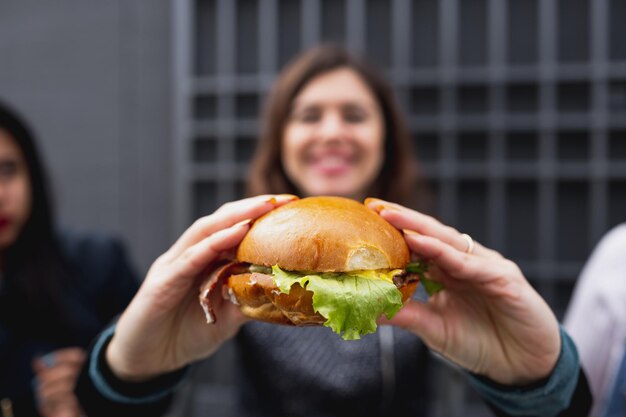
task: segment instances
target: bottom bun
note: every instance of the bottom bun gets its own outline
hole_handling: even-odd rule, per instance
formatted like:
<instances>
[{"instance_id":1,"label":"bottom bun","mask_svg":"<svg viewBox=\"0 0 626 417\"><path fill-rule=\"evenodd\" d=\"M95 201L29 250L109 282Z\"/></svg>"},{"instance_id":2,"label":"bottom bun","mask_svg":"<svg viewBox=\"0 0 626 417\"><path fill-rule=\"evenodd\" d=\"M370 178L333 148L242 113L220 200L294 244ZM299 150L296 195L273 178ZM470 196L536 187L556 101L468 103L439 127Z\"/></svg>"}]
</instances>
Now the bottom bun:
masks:
<instances>
[{"instance_id":1,"label":"bottom bun","mask_svg":"<svg viewBox=\"0 0 626 417\"><path fill-rule=\"evenodd\" d=\"M259 273L244 273L230 276L227 280L225 288L228 287L228 295L231 301L238 305L244 315L253 319L278 324L298 326L321 326L327 319L315 312L312 303L313 292L307 290L298 285L292 286L289 294L283 293L275 284L273 279L270 275ZM402 302L405 303L413 294L419 281L413 280L398 288L402 295Z\"/></svg>"}]
</instances>

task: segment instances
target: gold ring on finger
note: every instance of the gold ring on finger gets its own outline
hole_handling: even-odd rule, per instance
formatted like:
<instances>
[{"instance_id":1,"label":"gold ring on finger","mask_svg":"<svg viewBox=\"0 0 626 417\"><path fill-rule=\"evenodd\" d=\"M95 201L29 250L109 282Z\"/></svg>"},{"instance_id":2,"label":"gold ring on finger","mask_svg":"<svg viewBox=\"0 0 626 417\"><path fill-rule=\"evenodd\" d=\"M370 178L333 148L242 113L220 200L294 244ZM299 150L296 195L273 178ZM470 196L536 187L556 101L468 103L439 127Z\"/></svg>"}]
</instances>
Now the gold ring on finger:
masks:
<instances>
[{"instance_id":1,"label":"gold ring on finger","mask_svg":"<svg viewBox=\"0 0 626 417\"><path fill-rule=\"evenodd\" d=\"M465 253L470 254L472 254L474 250L475 246L475 242L471 236L465 233L464 232L461 236L465 239L467 243L467 247L465 251Z\"/></svg>"}]
</instances>

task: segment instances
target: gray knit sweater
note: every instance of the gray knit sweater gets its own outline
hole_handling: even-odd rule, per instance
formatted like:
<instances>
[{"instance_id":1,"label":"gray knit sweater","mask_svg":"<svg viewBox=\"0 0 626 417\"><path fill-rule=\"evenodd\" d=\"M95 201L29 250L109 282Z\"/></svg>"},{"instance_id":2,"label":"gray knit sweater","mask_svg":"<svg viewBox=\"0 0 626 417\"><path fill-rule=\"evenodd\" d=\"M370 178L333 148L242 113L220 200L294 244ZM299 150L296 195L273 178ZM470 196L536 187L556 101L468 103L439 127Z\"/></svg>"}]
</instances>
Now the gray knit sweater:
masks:
<instances>
[{"instance_id":1,"label":"gray knit sweater","mask_svg":"<svg viewBox=\"0 0 626 417\"><path fill-rule=\"evenodd\" d=\"M236 339L239 363L238 386L240 393L238 416L343 416L347 415L370 416L390 416L395 415L426 416L428 407L428 369L429 355L427 350L417 337L405 331L388 327L380 327L378 333L365 336L359 341L345 341L329 329L322 327L294 328L255 322L244 325Z\"/></svg>"}]
</instances>

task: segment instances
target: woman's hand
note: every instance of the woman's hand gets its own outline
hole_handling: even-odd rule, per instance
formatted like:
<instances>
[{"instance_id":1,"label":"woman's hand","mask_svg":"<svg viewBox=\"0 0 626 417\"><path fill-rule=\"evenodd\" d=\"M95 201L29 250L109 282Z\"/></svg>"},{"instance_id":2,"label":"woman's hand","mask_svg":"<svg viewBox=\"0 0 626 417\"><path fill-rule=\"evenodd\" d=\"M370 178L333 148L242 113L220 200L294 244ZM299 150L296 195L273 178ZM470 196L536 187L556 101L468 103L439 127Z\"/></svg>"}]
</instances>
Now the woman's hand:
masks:
<instances>
[{"instance_id":1,"label":"woman's hand","mask_svg":"<svg viewBox=\"0 0 626 417\"><path fill-rule=\"evenodd\" d=\"M265 195L225 204L214 213L198 220L190 226L172 247L157 259L151 267L142 286L118 322L115 334L107 349L106 358L114 373L125 380L141 380L180 368L193 361L210 355L224 342L233 337L246 320L235 305L222 299L217 290L213 302L217 320L215 324L208 325L198 299L200 284L214 263L228 255L240 242L249 229L250 221L297 197L288 195L273 196Z\"/></svg>"},{"instance_id":2,"label":"woman's hand","mask_svg":"<svg viewBox=\"0 0 626 417\"><path fill-rule=\"evenodd\" d=\"M45 417L78 417L85 416L74 393L74 389L77 379L86 356L84 350L76 347L60 349L47 354L43 357L36 358L33 362L33 369L35 373L35 396L39 413Z\"/></svg>"},{"instance_id":3,"label":"woman's hand","mask_svg":"<svg viewBox=\"0 0 626 417\"><path fill-rule=\"evenodd\" d=\"M471 252L469 240L453 228L444 225L433 218L401 206L376 199L367 199L366 204L397 228L404 231L405 239L411 251L416 257L429 261L428 277L443 284L445 289L431 296L426 304L412 300L390 321L384 319L380 322L402 327L421 337L429 347L472 372L483 375L501 384L518 386L530 384L548 376L556 364L560 351L560 334L557 320L548 305L530 285L516 264L492 250L475 243Z\"/></svg>"}]
</instances>

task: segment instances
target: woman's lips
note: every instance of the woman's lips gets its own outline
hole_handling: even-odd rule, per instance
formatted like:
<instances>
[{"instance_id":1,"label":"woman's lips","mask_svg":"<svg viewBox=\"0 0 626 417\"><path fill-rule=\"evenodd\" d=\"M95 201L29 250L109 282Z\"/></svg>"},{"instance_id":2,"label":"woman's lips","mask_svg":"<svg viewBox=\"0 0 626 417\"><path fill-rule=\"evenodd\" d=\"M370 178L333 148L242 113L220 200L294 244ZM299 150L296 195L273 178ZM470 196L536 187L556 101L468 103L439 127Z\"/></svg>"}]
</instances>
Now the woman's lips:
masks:
<instances>
[{"instance_id":1,"label":"woman's lips","mask_svg":"<svg viewBox=\"0 0 626 417\"><path fill-rule=\"evenodd\" d=\"M10 218L0 216L0 230L3 230L7 228L11 223L11 222Z\"/></svg>"},{"instance_id":2,"label":"woman's lips","mask_svg":"<svg viewBox=\"0 0 626 417\"><path fill-rule=\"evenodd\" d=\"M314 171L324 176L336 176L343 175L351 169L352 165L350 158L342 155L327 155L323 156L319 156L313 159L311 165Z\"/></svg>"}]
</instances>

